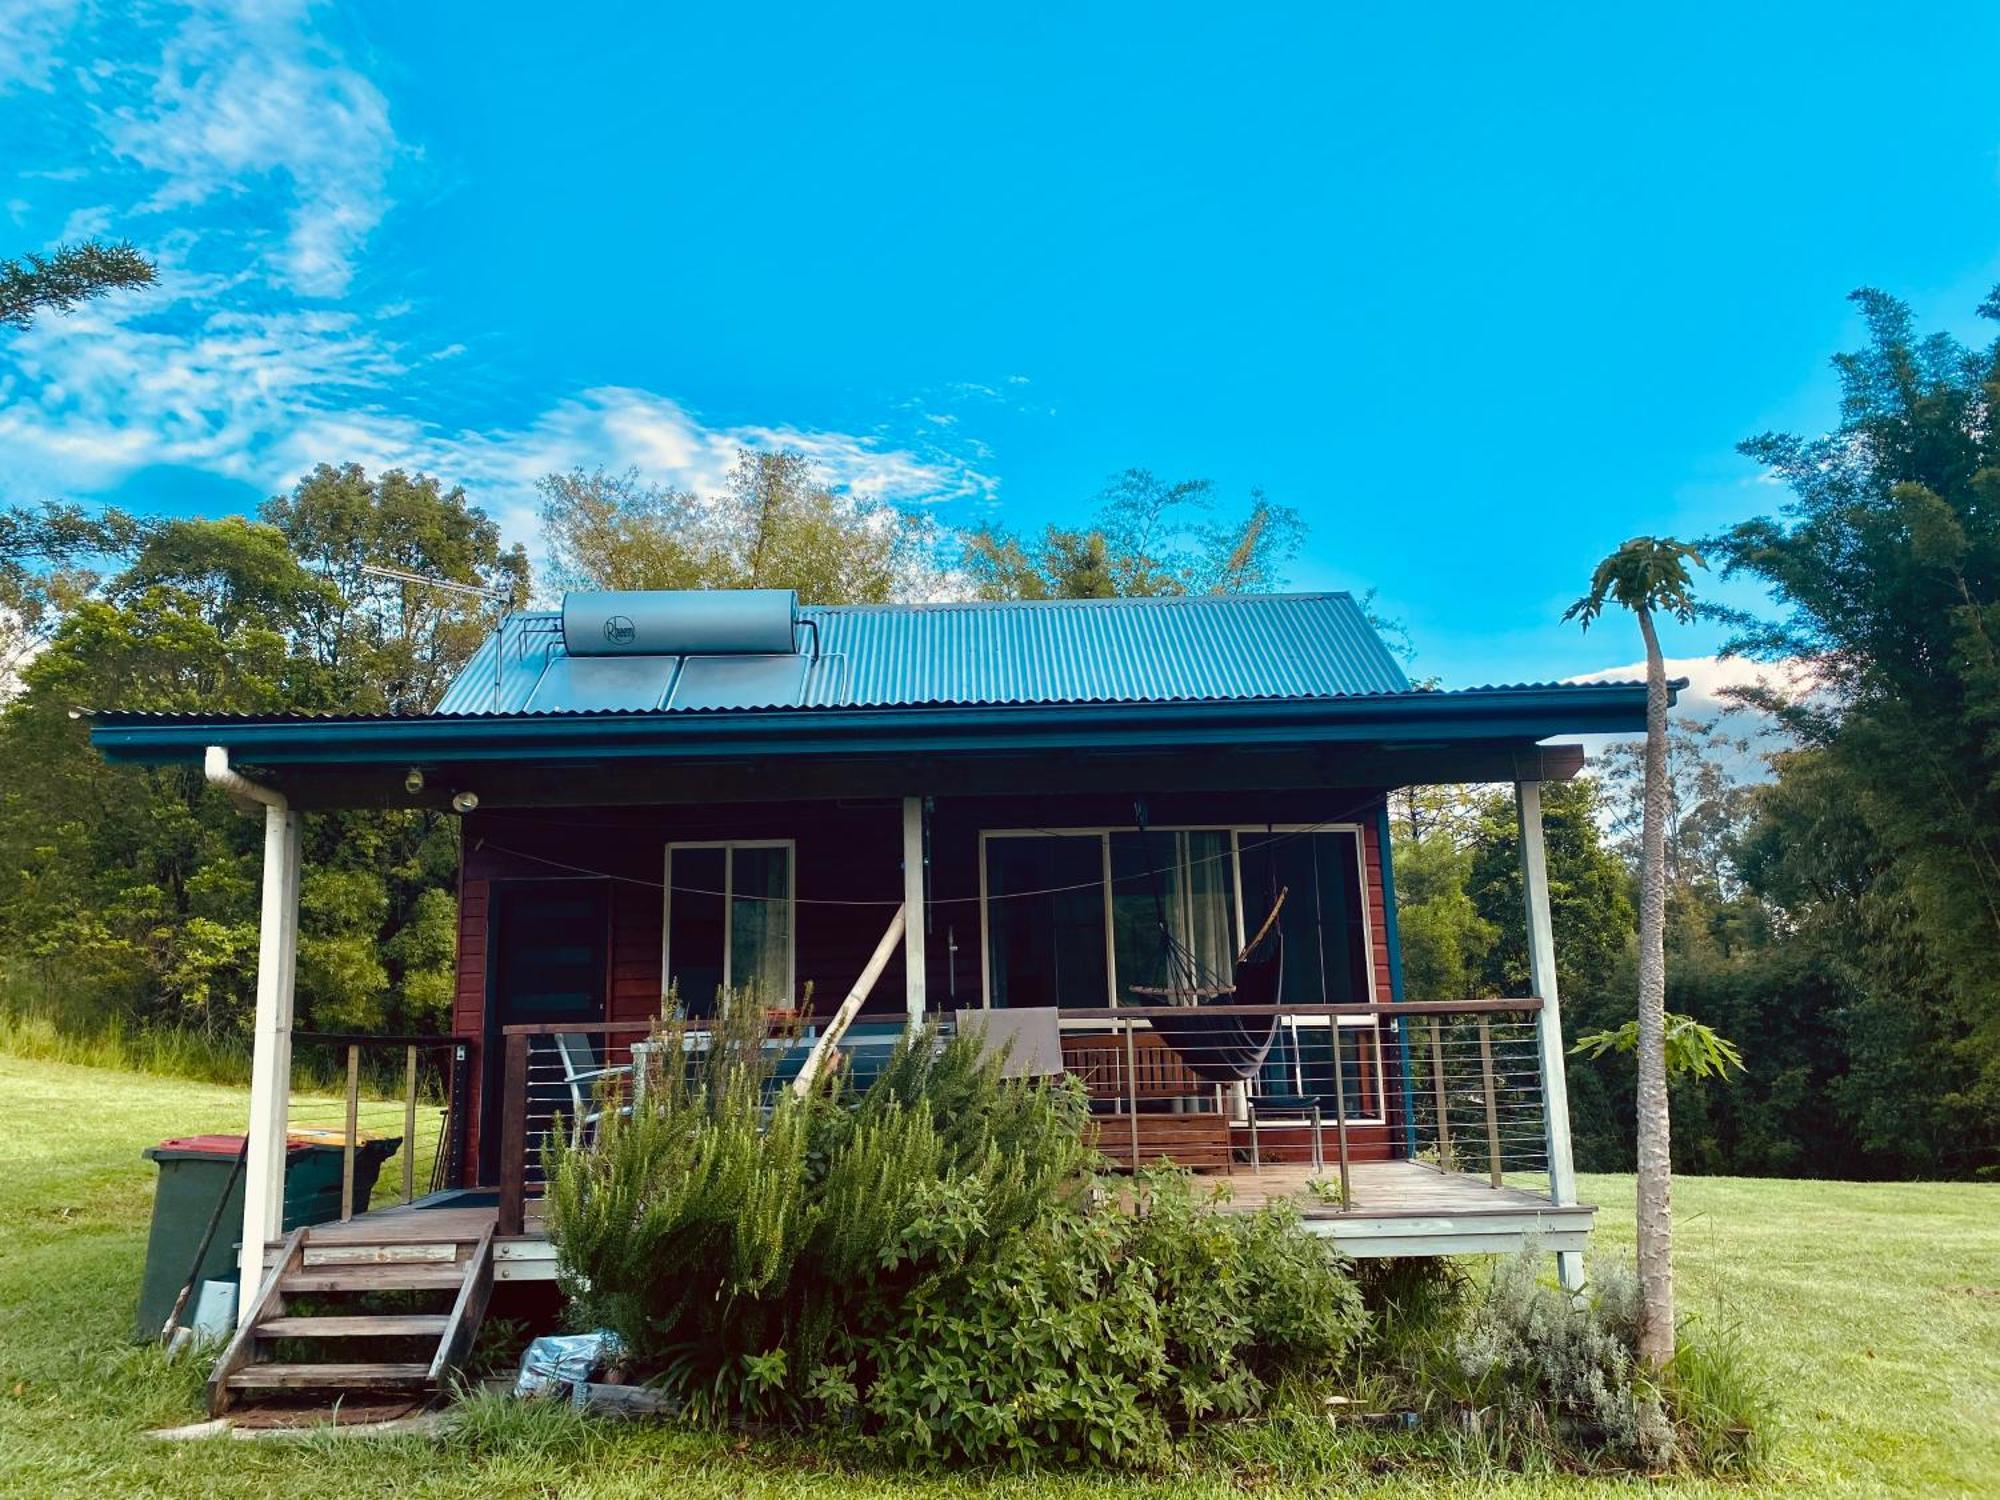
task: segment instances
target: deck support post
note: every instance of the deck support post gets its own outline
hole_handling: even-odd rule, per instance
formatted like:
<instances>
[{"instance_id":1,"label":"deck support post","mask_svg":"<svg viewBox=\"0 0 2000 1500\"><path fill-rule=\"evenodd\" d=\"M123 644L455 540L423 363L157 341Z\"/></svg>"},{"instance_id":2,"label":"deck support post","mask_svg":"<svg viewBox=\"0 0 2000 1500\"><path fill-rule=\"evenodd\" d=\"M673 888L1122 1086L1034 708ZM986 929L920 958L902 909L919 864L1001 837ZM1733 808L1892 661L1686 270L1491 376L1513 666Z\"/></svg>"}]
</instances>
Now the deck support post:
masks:
<instances>
[{"instance_id":1,"label":"deck support post","mask_svg":"<svg viewBox=\"0 0 2000 1500\"><path fill-rule=\"evenodd\" d=\"M300 818L281 798L264 806L265 830L250 1099L242 1238L239 1254L240 1286L249 1290L263 1283L266 1243L281 1238L285 1187L301 847ZM250 1314L255 1298L239 1295L238 1320Z\"/></svg>"},{"instance_id":2,"label":"deck support post","mask_svg":"<svg viewBox=\"0 0 2000 1500\"><path fill-rule=\"evenodd\" d=\"M925 887L925 810L923 797L902 798L903 878L903 903L906 919L903 938L906 975L906 1008L910 1026L921 1024L927 1009L926 968L926 931L928 918Z\"/></svg>"},{"instance_id":3,"label":"deck support post","mask_svg":"<svg viewBox=\"0 0 2000 1500\"><path fill-rule=\"evenodd\" d=\"M1545 1123L1550 1198L1556 1206L1574 1206L1577 1197L1566 1083L1565 1059L1541 807L1541 784L1534 780L1515 783L1531 989L1542 1004L1536 1022ZM1581 1290L1585 1275L1582 1254L1564 1251L1557 1256L1561 1285L1573 1292Z\"/></svg>"}]
</instances>

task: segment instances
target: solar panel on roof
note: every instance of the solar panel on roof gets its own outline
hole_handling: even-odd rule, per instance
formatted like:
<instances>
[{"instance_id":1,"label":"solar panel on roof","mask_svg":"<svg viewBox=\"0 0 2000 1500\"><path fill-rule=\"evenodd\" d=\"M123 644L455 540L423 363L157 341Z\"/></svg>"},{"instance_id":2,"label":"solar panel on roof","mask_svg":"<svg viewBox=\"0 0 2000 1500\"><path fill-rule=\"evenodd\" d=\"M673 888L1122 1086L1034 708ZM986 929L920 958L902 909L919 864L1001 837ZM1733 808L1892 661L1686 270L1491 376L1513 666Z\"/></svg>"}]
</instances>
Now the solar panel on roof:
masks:
<instances>
[{"instance_id":1,"label":"solar panel on roof","mask_svg":"<svg viewBox=\"0 0 2000 1500\"><path fill-rule=\"evenodd\" d=\"M660 707L672 680L676 658L646 657L571 657L558 655L550 658L526 706L528 711L649 711Z\"/></svg>"},{"instance_id":2,"label":"solar panel on roof","mask_svg":"<svg viewBox=\"0 0 2000 1500\"><path fill-rule=\"evenodd\" d=\"M809 658L790 655L780 656L688 657L684 662L667 706L677 709L718 709L798 706Z\"/></svg>"}]
</instances>

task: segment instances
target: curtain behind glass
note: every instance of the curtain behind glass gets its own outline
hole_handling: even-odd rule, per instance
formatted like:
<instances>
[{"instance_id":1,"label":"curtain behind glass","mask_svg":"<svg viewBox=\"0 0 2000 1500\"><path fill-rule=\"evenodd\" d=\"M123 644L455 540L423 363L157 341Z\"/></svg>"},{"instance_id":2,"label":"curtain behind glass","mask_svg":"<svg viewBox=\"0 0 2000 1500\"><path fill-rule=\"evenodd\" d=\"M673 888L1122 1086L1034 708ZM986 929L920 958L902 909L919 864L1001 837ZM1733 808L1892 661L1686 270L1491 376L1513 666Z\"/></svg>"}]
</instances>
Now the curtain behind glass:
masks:
<instances>
[{"instance_id":1,"label":"curtain behind glass","mask_svg":"<svg viewBox=\"0 0 2000 1500\"><path fill-rule=\"evenodd\" d=\"M789 849L781 847L738 847L731 850L730 971L732 988L763 1006L791 1006L789 974L793 915L790 893Z\"/></svg>"}]
</instances>

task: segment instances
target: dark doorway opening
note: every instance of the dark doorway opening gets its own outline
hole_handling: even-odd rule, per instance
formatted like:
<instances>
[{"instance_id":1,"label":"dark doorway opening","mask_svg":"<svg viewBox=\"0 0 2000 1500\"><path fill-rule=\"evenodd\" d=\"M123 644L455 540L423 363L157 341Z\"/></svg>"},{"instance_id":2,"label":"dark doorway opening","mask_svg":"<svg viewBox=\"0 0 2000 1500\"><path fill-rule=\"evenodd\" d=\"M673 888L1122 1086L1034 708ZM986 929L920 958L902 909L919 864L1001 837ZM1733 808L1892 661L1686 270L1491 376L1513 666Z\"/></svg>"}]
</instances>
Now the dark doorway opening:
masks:
<instances>
[{"instance_id":1,"label":"dark doorway opening","mask_svg":"<svg viewBox=\"0 0 2000 1500\"><path fill-rule=\"evenodd\" d=\"M606 1019L609 934L609 882L600 880L522 880L494 882L488 924L488 988L483 1039L482 1096L479 1181L498 1182L505 1059L504 1026L575 1022L581 1031ZM554 1049L550 1038L535 1038L531 1054L531 1077L539 1072L534 1063Z\"/></svg>"}]
</instances>

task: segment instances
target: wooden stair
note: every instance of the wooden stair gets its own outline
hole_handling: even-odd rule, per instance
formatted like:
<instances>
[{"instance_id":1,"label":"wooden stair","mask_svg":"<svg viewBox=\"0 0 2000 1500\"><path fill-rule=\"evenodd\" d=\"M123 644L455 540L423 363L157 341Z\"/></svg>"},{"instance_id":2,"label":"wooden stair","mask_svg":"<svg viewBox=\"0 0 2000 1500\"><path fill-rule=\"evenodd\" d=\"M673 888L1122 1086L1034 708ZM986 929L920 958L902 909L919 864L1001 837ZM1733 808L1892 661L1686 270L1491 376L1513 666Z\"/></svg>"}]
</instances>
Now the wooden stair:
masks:
<instances>
[{"instance_id":1,"label":"wooden stair","mask_svg":"<svg viewBox=\"0 0 2000 1500\"><path fill-rule=\"evenodd\" d=\"M220 1416L243 1394L253 1392L326 1392L330 1399L354 1390L440 1395L466 1359L490 1298L493 1282L493 1231L490 1225L476 1236L413 1240L406 1234L377 1242L353 1237L352 1226L337 1241L315 1244L311 1227L294 1230L283 1242L234 1337L217 1362L207 1385L210 1414ZM451 1294L448 1312L379 1310L354 1303L384 1292ZM304 1343L307 1354L339 1340L328 1359L270 1357L278 1341ZM404 1340L399 1358L354 1358L355 1344L366 1354L373 1340ZM427 1359L407 1358L407 1346L412 1340L431 1349Z\"/></svg>"}]
</instances>

